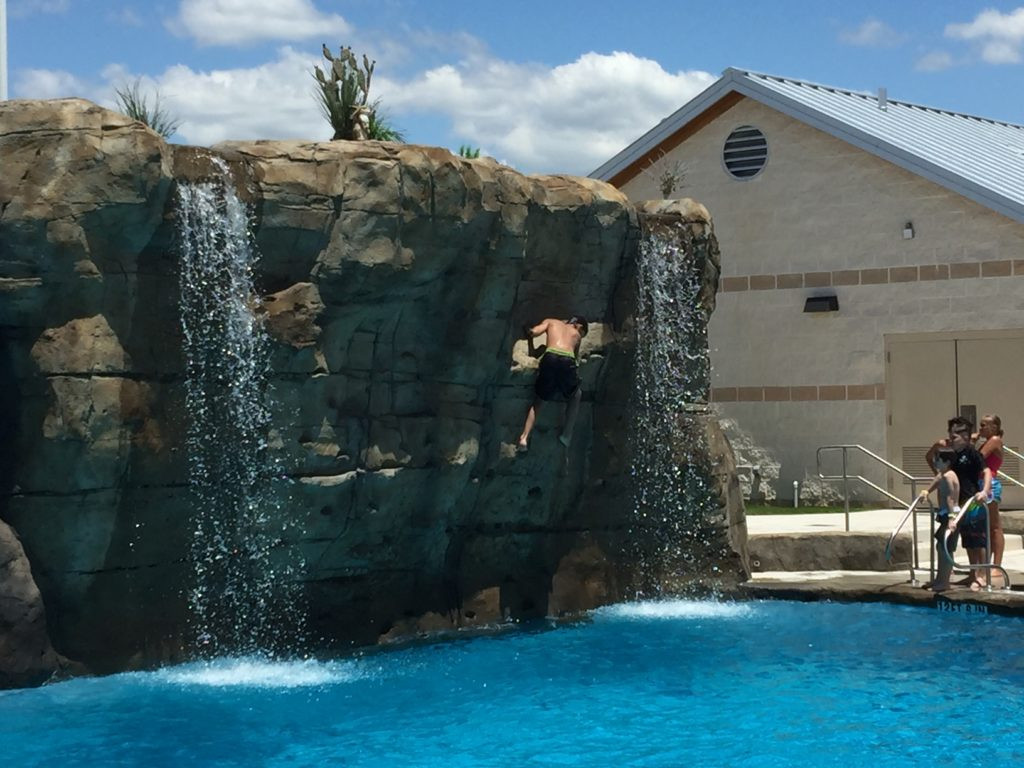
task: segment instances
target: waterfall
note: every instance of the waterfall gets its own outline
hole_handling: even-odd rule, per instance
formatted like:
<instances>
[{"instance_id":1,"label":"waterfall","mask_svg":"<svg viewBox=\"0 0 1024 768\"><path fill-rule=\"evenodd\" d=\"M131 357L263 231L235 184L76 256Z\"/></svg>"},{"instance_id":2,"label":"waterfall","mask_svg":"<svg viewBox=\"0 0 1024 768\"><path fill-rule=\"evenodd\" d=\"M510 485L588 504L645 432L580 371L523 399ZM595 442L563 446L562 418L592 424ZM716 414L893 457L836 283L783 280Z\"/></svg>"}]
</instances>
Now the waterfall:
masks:
<instances>
[{"instance_id":1,"label":"waterfall","mask_svg":"<svg viewBox=\"0 0 1024 768\"><path fill-rule=\"evenodd\" d=\"M705 524L707 515L718 508L709 482L706 438L697 415L705 412L710 373L707 334L709 311L702 296L704 263L689 228L682 222L649 222L639 248L637 270L636 351L634 374L632 445L635 510L634 534L639 551L635 552L641 577L648 585L663 583L657 574L666 568L695 568L711 538Z\"/></svg>"},{"instance_id":2,"label":"waterfall","mask_svg":"<svg viewBox=\"0 0 1024 768\"><path fill-rule=\"evenodd\" d=\"M237 196L223 164L221 181L178 185L178 231L181 265L179 305L183 335L189 481L192 498L194 581L188 595L197 646L204 655L275 652L292 646L301 632L295 589L297 567L279 552L286 522L273 478L281 476L271 461L267 438L270 422L268 385L270 341L253 309L255 247L249 230L247 209Z\"/></svg>"}]
</instances>

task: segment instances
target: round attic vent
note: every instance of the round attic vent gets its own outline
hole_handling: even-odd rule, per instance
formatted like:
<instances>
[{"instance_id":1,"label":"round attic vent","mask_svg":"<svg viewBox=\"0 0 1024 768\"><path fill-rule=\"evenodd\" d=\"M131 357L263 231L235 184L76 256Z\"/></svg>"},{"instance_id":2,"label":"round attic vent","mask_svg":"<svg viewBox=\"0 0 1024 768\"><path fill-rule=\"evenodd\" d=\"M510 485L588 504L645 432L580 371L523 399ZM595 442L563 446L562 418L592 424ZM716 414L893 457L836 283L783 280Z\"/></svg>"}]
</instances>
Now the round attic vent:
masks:
<instances>
[{"instance_id":1,"label":"round attic vent","mask_svg":"<svg viewBox=\"0 0 1024 768\"><path fill-rule=\"evenodd\" d=\"M728 173L735 178L743 180L756 176L764 167L767 161L767 142L763 133L757 128L750 126L741 126L732 131L726 140L723 151L723 160Z\"/></svg>"}]
</instances>

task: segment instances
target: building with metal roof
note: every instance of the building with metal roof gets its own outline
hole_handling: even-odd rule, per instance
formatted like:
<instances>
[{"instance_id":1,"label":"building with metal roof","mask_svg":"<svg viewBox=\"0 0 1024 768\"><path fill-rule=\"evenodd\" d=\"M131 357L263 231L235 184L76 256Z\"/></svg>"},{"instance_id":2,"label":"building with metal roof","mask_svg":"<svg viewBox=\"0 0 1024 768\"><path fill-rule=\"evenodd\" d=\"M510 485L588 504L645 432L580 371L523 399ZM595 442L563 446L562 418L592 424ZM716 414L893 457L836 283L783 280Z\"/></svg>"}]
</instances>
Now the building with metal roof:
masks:
<instances>
[{"instance_id":1,"label":"building with metal roof","mask_svg":"<svg viewBox=\"0 0 1024 768\"><path fill-rule=\"evenodd\" d=\"M642 164L677 139L680 132L711 109L731 104L735 93L755 100L938 184L1024 223L1024 126L888 99L884 88L874 95L804 81L729 68L716 82L589 175L618 185L637 173Z\"/></svg>"},{"instance_id":2,"label":"building with metal roof","mask_svg":"<svg viewBox=\"0 0 1024 768\"><path fill-rule=\"evenodd\" d=\"M713 371L712 398L749 463L773 496L791 499L793 482L815 486L819 446L857 443L917 476L929 473L922 456L952 415L1000 414L1009 447L1024 443L1024 402L1017 393L1024 376L1024 126L889 99L884 89L869 93L729 68L719 80L595 170L590 176L613 183L634 200L683 196L699 199L711 212L722 253L722 279L709 333ZM852 473L865 475L900 498L910 492L900 476L856 450ZM1011 490L1007 501L1024 506L1024 495ZM1012 461L1004 468L1020 477L1020 467Z\"/></svg>"}]
</instances>

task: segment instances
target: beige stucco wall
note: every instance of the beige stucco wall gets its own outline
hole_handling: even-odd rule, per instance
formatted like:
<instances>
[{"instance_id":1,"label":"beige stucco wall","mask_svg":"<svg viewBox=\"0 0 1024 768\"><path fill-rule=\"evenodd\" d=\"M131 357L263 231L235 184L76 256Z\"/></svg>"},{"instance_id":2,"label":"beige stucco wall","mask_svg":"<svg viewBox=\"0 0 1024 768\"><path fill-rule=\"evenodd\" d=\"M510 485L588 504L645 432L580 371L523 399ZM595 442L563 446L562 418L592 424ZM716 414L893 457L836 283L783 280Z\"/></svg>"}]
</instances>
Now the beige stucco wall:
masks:
<instances>
[{"instance_id":1,"label":"beige stucco wall","mask_svg":"<svg viewBox=\"0 0 1024 768\"><path fill-rule=\"evenodd\" d=\"M711 211L722 252L723 287L710 327L714 390L720 409L781 461L779 496L790 497L792 482L814 471L816 446L835 443L860 443L885 456L884 335L918 332L1024 328L1024 225L750 99L744 99L663 157L662 164L682 159L688 168L685 186L675 194L699 199ZM756 178L741 182L728 176L720 157L726 137L737 126L750 124L762 130L768 141L769 161ZM622 186L633 201L659 196L656 166ZM836 293L840 312L809 314L802 311L806 296ZM941 434L947 414L936 414L935 435ZM904 223L913 222L915 238L903 239Z\"/></svg>"}]
</instances>

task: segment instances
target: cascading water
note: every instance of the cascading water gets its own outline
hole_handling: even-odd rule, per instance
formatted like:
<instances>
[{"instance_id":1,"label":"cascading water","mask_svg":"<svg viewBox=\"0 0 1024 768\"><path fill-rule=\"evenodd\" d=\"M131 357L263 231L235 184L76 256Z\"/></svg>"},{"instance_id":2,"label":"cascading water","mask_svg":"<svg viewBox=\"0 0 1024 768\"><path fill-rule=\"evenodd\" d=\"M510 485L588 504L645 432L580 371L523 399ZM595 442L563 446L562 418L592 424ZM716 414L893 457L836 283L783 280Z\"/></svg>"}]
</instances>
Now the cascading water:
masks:
<instances>
[{"instance_id":1,"label":"cascading water","mask_svg":"<svg viewBox=\"0 0 1024 768\"><path fill-rule=\"evenodd\" d=\"M640 245L637 268L637 299L632 442L636 535L641 580L649 587L660 583L657 573L666 567L697 566L710 544L706 522L719 506L709 483L706 438L695 416L706 411L710 366L707 341L707 324L710 311L702 297L704 269L692 234L686 224L649 221Z\"/></svg>"},{"instance_id":2,"label":"cascading water","mask_svg":"<svg viewBox=\"0 0 1024 768\"><path fill-rule=\"evenodd\" d=\"M181 278L180 308L186 376L185 389L188 418L187 444L194 526L191 556L195 565L195 580L189 596L197 646L204 655L275 652L293 647L301 632L295 589L297 564L275 562L274 556L287 524L272 483L277 473L268 452L267 435L270 423L268 391L269 339L253 309L253 267L255 250L249 230L247 209L234 192L226 167L221 163L222 181L178 185L178 201Z\"/></svg>"}]
</instances>

